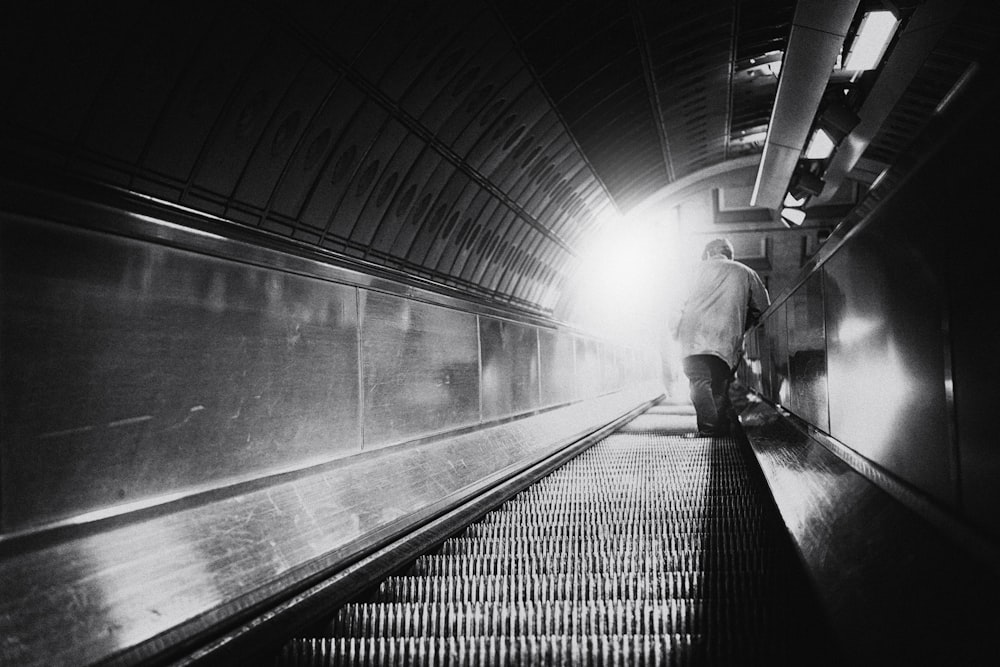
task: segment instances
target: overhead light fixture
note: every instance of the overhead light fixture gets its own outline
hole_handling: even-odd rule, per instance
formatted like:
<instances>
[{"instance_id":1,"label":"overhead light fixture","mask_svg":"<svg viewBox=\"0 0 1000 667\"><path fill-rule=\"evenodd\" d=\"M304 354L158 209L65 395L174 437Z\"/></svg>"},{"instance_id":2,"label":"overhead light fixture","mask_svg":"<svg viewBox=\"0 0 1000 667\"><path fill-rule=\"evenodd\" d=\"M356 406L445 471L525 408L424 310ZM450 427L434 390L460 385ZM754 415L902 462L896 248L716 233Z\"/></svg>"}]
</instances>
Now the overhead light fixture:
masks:
<instances>
[{"instance_id":1,"label":"overhead light fixture","mask_svg":"<svg viewBox=\"0 0 1000 667\"><path fill-rule=\"evenodd\" d=\"M799 208L786 208L788 207L782 209L780 214L783 221L790 226L800 226L804 221L806 217L806 210Z\"/></svg>"},{"instance_id":2,"label":"overhead light fixture","mask_svg":"<svg viewBox=\"0 0 1000 667\"><path fill-rule=\"evenodd\" d=\"M824 160L829 158L840 143L860 122L859 116L842 102L835 102L830 104L822 111L817 119L815 128L803 154L804 158L812 160Z\"/></svg>"},{"instance_id":3,"label":"overhead light fixture","mask_svg":"<svg viewBox=\"0 0 1000 667\"><path fill-rule=\"evenodd\" d=\"M899 22L890 10L879 10L865 13L859 26L857 34L844 61L843 69L851 71L862 71L875 69L881 61L883 56L897 29Z\"/></svg>"},{"instance_id":4,"label":"overhead light fixture","mask_svg":"<svg viewBox=\"0 0 1000 667\"><path fill-rule=\"evenodd\" d=\"M833 139L827 131L822 128L817 128L813 133L803 155L804 158L812 160L825 160L831 156L836 145Z\"/></svg>"},{"instance_id":5,"label":"overhead light fixture","mask_svg":"<svg viewBox=\"0 0 1000 667\"><path fill-rule=\"evenodd\" d=\"M804 205L808 197L808 194L801 197L797 197L789 191L785 196L783 203L784 207L798 208Z\"/></svg>"},{"instance_id":6,"label":"overhead light fixture","mask_svg":"<svg viewBox=\"0 0 1000 667\"><path fill-rule=\"evenodd\" d=\"M790 183L788 192L797 199L809 196L816 196L820 195L825 184L822 178L802 168L800 162L800 167L794 172Z\"/></svg>"}]
</instances>

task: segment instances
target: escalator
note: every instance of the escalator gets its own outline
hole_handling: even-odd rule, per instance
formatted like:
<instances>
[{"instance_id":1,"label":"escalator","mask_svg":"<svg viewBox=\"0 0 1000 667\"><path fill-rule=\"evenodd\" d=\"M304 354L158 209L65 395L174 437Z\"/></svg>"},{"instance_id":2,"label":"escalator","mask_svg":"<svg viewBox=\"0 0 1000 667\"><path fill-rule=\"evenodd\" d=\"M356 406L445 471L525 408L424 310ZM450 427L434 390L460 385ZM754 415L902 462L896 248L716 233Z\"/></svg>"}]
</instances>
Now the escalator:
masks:
<instances>
[{"instance_id":1,"label":"escalator","mask_svg":"<svg viewBox=\"0 0 1000 667\"><path fill-rule=\"evenodd\" d=\"M693 419L682 407L656 406L489 513L413 563L339 609L312 635L289 640L274 663L280 667L328 665L661 665L834 664L836 657L789 541L749 454L735 438L687 438L680 431Z\"/></svg>"}]
</instances>

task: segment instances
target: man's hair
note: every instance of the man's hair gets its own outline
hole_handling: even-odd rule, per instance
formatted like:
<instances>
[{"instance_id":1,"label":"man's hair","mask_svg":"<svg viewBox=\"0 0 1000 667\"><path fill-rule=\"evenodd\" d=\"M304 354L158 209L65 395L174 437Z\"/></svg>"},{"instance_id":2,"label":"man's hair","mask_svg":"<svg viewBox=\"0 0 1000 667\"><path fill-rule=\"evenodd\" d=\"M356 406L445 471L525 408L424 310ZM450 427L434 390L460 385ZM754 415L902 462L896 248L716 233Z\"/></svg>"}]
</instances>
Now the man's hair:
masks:
<instances>
[{"instance_id":1,"label":"man's hair","mask_svg":"<svg viewBox=\"0 0 1000 667\"><path fill-rule=\"evenodd\" d=\"M703 252L703 260L713 255L721 254L731 260L734 258L734 250L732 245L728 239L722 238L710 240L706 245Z\"/></svg>"}]
</instances>

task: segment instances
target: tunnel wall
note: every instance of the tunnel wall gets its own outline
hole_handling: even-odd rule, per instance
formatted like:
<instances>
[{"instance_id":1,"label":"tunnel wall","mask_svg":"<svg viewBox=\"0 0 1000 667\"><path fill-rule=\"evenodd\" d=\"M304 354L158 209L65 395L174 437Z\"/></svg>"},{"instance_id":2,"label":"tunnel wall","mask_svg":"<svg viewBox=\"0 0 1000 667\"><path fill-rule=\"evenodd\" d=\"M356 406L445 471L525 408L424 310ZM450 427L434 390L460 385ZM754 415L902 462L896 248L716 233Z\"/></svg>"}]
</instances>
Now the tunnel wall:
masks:
<instances>
[{"instance_id":1,"label":"tunnel wall","mask_svg":"<svg viewBox=\"0 0 1000 667\"><path fill-rule=\"evenodd\" d=\"M89 212L69 225L7 214L0 229L3 332L2 340L2 529L8 533L169 496L223 486L525 414L618 391L637 378L655 381L657 364L641 352L555 326L388 283L372 286L363 276L212 235L179 229L164 222L113 212L117 233L87 227Z\"/></svg>"},{"instance_id":2,"label":"tunnel wall","mask_svg":"<svg viewBox=\"0 0 1000 667\"><path fill-rule=\"evenodd\" d=\"M529 314L508 311L271 248L226 236L233 226L164 210L160 217L3 181L0 226L0 507L2 511L0 631L4 664L89 664L114 656L123 664L139 663L237 624L503 480L559 451L662 394L657 354L622 346Z\"/></svg>"},{"instance_id":3,"label":"tunnel wall","mask_svg":"<svg viewBox=\"0 0 1000 667\"><path fill-rule=\"evenodd\" d=\"M748 360L741 373L746 384L873 465L875 469L982 533L1000 537L1000 488L994 483L1000 473L1000 459L990 429L997 356L989 341L995 338L995 327L988 320L995 304L993 247L984 243L986 222L995 217L990 172L982 169L976 156L994 154L1000 143L990 127L998 105L997 85L982 80L948 116L938 117L910 151L837 231L791 291L777 298L760 325L748 337Z\"/></svg>"}]
</instances>

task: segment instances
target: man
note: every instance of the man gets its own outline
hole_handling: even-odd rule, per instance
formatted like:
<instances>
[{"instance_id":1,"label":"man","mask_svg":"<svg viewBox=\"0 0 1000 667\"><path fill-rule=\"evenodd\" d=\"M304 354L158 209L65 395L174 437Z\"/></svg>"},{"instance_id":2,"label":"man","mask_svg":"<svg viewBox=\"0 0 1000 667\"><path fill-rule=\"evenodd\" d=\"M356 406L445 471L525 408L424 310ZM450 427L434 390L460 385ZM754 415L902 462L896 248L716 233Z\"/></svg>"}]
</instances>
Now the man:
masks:
<instances>
[{"instance_id":1,"label":"man","mask_svg":"<svg viewBox=\"0 0 1000 667\"><path fill-rule=\"evenodd\" d=\"M707 244L684 301L675 335L680 344L684 371L689 380L691 399L696 412L698 436L707 437L728 434L735 417L728 395L729 387L742 352L744 332L755 323L770 303L767 291L759 276L750 268L733 260L734 254L732 244L727 239L714 239Z\"/></svg>"}]
</instances>

